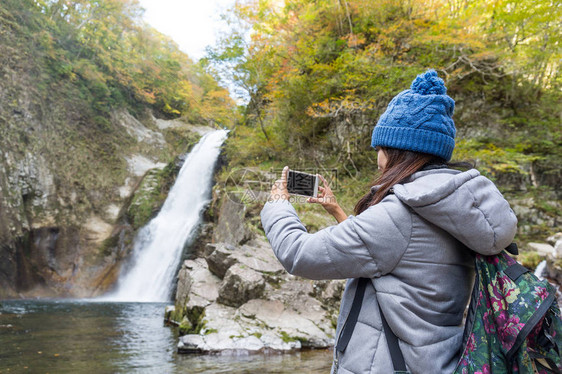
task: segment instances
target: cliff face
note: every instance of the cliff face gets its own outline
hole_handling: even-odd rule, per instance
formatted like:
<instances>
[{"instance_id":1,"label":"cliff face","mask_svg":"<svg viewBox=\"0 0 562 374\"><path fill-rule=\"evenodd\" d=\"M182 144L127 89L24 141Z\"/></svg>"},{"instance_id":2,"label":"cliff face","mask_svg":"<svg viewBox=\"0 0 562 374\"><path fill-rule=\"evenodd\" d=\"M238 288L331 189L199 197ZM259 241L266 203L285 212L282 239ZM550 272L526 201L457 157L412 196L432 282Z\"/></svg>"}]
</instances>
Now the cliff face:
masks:
<instances>
[{"instance_id":1,"label":"cliff face","mask_svg":"<svg viewBox=\"0 0 562 374\"><path fill-rule=\"evenodd\" d=\"M27 93L23 90L21 95L10 97L3 96L0 101L0 113L11 112L5 105L10 102L18 102L18 111L2 124L0 163L0 255L3 259L0 269L0 297L33 296L90 296L100 293L112 284L117 275L121 259L125 258L135 229L146 222L158 207L166 191L178 170L172 166L161 171L174 157L184 152L197 140L202 129L176 121L157 120L147 114L141 123L125 109L115 110L109 125L111 132L122 145L118 147L114 144L110 152L104 150L103 133L81 134L76 124L60 120L56 123L43 119L23 96ZM143 198L142 211L129 209L132 201L137 203ZM141 183L145 176L152 183ZM134 196L139 185L143 186Z\"/></svg>"},{"instance_id":2,"label":"cliff face","mask_svg":"<svg viewBox=\"0 0 562 374\"><path fill-rule=\"evenodd\" d=\"M128 228L128 217L124 217L137 186L148 170L165 166L197 140L200 129L178 121L157 120L147 108L135 108L138 114L133 116L126 107L111 108L109 118L99 117L82 97L80 87L70 81L62 81L44 88L44 69L33 57L32 49L26 50L17 31L1 25L3 41L0 45L0 244L0 298L23 296L89 296L103 291L115 279L120 261L126 254L128 235L121 234L122 240L105 240L122 232L132 232L135 228Z\"/></svg>"},{"instance_id":3,"label":"cliff face","mask_svg":"<svg viewBox=\"0 0 562 374\"><path fill-rule=\"evenodd\" d=\"M102 0L80 2L19 0L3 0L0 4L0 258L0 298L23 296L89 296L103 292L115 279L122 259L126 257L135 231L155 213L175 178L174 158L188 151L204 129L186 123L228 123L232 107L227 91L182 53L173 42L145 24L141 18L142 10L137 2Z\"/></svg>"}]
</instances>

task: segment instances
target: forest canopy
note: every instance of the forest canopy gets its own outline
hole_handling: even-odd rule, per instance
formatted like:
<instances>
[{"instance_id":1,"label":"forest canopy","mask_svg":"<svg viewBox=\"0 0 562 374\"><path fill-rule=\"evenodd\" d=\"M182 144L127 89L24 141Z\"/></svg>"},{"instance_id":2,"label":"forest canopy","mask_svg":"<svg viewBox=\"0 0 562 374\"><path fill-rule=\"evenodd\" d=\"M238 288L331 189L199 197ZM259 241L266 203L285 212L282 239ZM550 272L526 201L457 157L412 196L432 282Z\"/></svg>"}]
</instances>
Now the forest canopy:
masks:
<instances>
[{"instance_id":1,"label":"forest canopy","mask_svg":"<svg viewBox=\"0 0 562 374\"><path fill-rule=\"evenodd\" d=\"M457 159L475 158L483 170L496 175L507 173L531 178L533 184L554 183L560 179L560 169L562 79L560 73L561 52L562 6L560 1L510 0L419 0L285 0L239 1L225 16L231 28L209 52L206 60L207 70L218 78L235 83L241 98L246 101L244 123L236 128L237 142L231 147L231 157L241 164L257 164L281 159L285 162L322 164L341 167L351 176L360 175L363 168L372 173L374 156L369 150L370 132L392 97L409 86L415 76L433 67L446 82L448 93L456 102L457 148L453 157Z\"/></svg>"},{"instance_id":2,"label":"forest canopy","mask_svg":"<svg viewBox=\"0 0 562 374\"><path fill-rule=\"evenodd\" d=\"M81 98L89 102L98 123L104 123L113 108L127 106L132 110L150 107L161 115L173 118L182 116L192 121L230 125L234 104L227 90L222 87L197 64L193 63L178 47L174 42L145 23L142 18L143 11L137 0L3 0L0 4L0 21L4 38L17 35L21 44L31 51L33 60L42 61L37 66L37 87L46 91L56 90L69 83L80 88Z\"/></svg>"}]
</instances>

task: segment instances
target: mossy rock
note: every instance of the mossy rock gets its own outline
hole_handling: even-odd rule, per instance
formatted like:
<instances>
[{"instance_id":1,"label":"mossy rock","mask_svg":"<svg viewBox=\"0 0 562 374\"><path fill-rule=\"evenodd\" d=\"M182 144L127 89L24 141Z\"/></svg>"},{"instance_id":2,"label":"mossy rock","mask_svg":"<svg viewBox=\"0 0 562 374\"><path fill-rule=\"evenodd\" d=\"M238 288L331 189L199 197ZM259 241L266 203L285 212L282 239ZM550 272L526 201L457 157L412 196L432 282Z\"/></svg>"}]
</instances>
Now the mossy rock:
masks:
<instances>
[{"instance_id":1,"label":"mossy rock","mask_svg":"<svg viewBox=\"0 0 562 374\"><path fill-rule=\"evenodd\" d=\"M129 221L135 230L145 225L158 213L164 202L175 180L180 168L177 166L175 160L162 169L153 169L147 172L140 185L135 192L126 214Z\"/></svg>"},{"instance_id":2,"label":"mossy rock","mask_svg":"<svg viewBox=\"0 0 562 374\"><path fill-rule=\"evenodd\" d=\"M544 260L544 257L540 256L537 251L524 251L526 252L522 252L518 255L517 256L517 260L524 266L529 269L534 270L538 265L538 264Z\"/></svg>"}]
</instances>

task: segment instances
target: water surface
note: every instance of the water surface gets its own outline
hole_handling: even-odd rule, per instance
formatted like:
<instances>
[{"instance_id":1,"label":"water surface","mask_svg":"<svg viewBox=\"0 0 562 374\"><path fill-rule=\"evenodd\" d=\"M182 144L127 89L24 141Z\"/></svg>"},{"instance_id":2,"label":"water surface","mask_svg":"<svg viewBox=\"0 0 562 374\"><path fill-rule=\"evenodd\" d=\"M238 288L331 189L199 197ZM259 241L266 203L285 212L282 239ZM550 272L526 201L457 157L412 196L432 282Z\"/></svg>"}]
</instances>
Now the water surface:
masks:
<instances>
[{"instance_id":1,"label":"water surface","mask_svg":"<svg viewBox=\"0 0 562 374\"><path fill-rule=\"evenodd\" d=\"M213 373L329 373L332 354L329 350L305 351L291 354L223 355L181 355L176 353L177 329L163 325L164 303L121 303L59 300L19 300L15 301L0 301L0 373Z\"/></svg>"}]
</instances>

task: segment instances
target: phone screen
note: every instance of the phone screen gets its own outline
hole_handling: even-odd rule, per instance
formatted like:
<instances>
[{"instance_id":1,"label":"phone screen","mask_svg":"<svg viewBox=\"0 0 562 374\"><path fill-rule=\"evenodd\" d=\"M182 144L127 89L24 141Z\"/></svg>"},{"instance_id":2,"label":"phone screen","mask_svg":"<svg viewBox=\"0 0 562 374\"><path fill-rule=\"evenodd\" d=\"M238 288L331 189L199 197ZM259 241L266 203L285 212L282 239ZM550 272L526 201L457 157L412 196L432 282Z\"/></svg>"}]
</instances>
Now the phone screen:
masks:
<instances>
[{"instance_id":1,"label":"phone screen","mask_svg":"<svg viewBox=\"0 0 562 374\"><path fill-rule=\"evenodd\" d=\"M316 175L295 171L289 170L288 174L287 187L289 193L308 196L315 197L317 194L317 188L318 184Z\"/></svg>"}]
</instances>

